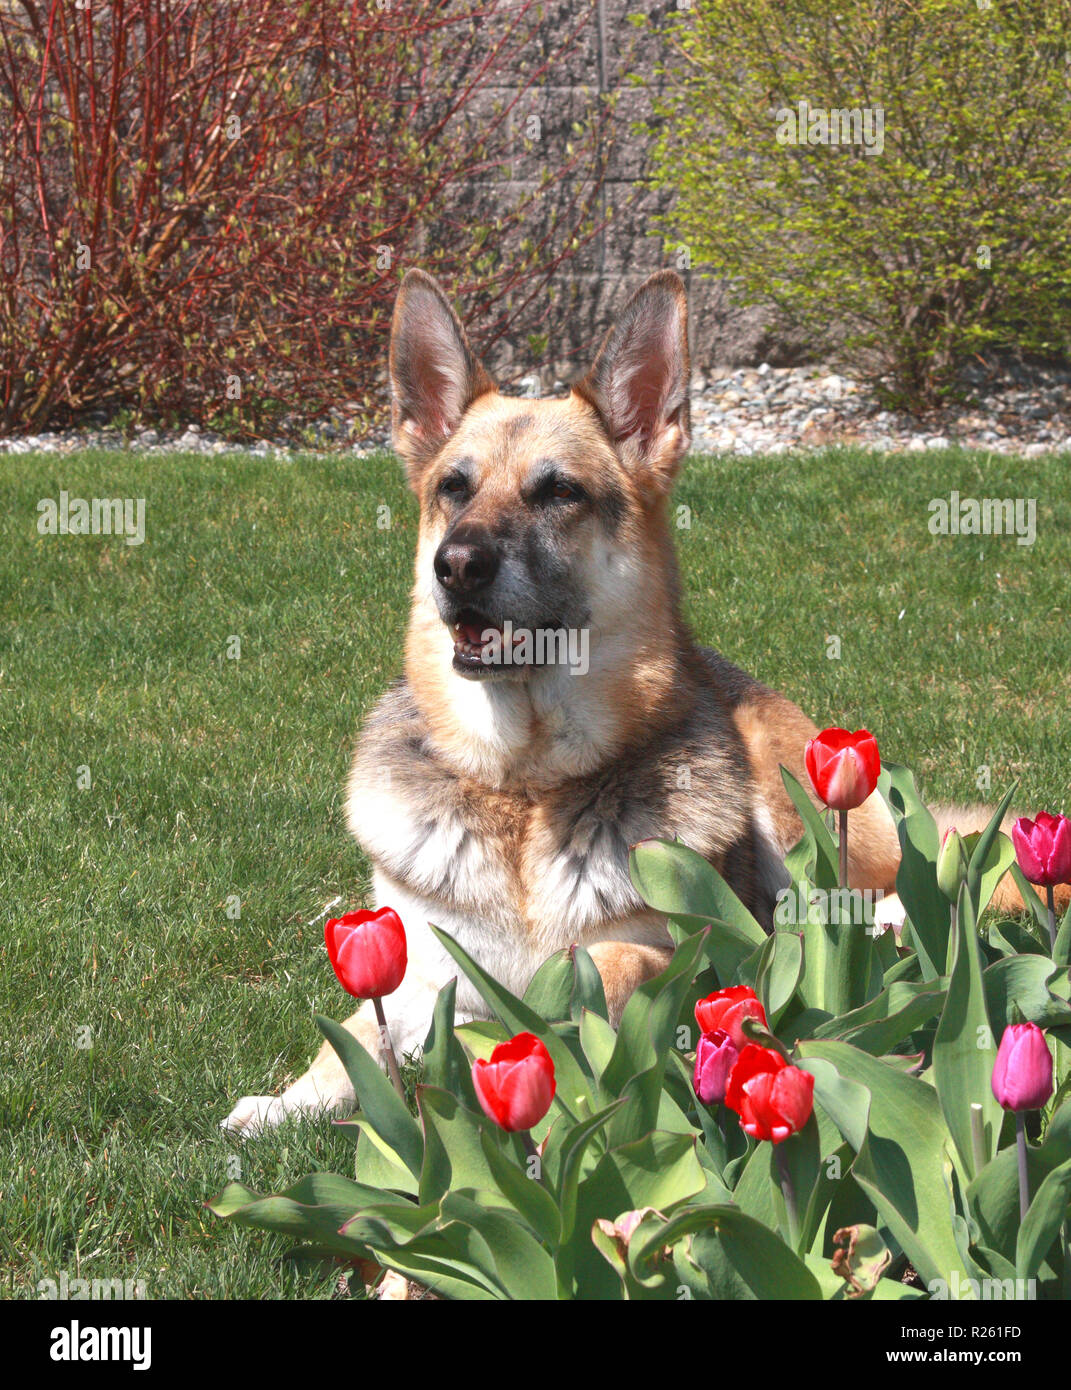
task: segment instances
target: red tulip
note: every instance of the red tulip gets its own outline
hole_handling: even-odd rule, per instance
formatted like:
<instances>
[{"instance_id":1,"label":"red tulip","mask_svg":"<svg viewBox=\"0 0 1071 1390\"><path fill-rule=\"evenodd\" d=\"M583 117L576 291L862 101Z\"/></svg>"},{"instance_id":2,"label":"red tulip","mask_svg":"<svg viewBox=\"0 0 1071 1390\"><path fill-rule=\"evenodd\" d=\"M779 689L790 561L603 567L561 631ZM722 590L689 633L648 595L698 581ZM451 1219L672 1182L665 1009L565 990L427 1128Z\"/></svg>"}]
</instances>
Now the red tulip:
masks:
<instances>
[{"instance_id":1,"label":"red tulip","mask_svg":"<svg viewBox=\"0 0 1071 1390\"><path fill-rule=\"evenodd\" d=\"M402 982L407 968L407 947L403 923L392 909L386 907L374 912L365 910L348 913L341 918L326 921L325 936L328 955L340 983L350 994L362 999L376 999L394 992Z\"/></svg>"},{"instance_id":2,"label":"red tulip","mask_svg":"<svg viewBox=\"0 0 1071 1390\"><path fill-rule=\"evenodd\" d=\"M734 1047L739 1051L749 1044L749 1040L742 1031L742 1023L747 1017L754 1018L766 1028L767 1021L763 1005L753 990L745 986L734 986L715 992L696 1003L695 1016L702 1033L710 1034L720 1030L728 1034Z\"/></svg>"},{"instance_id":3,"label":"red tulip","mask_svg":"<svg viewBox=\"0 0 1071 1390\"><path fill-rule=\"evenodd\" d=\"M739 1056L738 1050L733 1044L727 1033L719 1029L702 1035L698 1043L694 1076L694 1088L699 1099L706 1105L718 1104L724 1101L729 1075Z\"/></svg>"},{"instance_id":4,"label":"red tulip","mask_svg":"<svg viewBox=\"0 0 1071 1390\"><path fill-rule=\"evenodd\" d=\"M742 1052L729 1077L725 1103L740 1116L742 1129L754 1138L778 1144L803 1128L813 1112L814 1076L789 1064L778 1052L750 1043Z\"/></svg>"},{"instance_id":5,"label":"red tulip","mask_svg":"<svg viewBox=\"0 0 1071 1390\"><path fill-rule=\"evenodd\" d=\"M805 763L808 774L817 795L831 809L845 811L860 806L875 789L881 768L880 758L876 741L867 730L859 730L853 733L839 728L828 728L807 742L805 753Z\"/></svg>"},{"instance_id":6,"label":"red tulip","mask_svg":"<svg viewBox=\"0 0 1071 1390\"><path fill-rule=\"evenodd\" d=\"M531 1033L523 1032L494 1049L489 1060L475 1060L472 1069L472 1079L480 1105L488 1116L506 1131L527 1131L547 1113L556 1090L553 1062L544 1044Z\"/></svg>"},{"instance_id":7,"label":"red tulip","mask_svg":"<svg viewBox=\"0 0 1071 1390\"><path fill-rule=\"evenodd\" d=\"M1032 1022L1007 1026L998 1049L991 1082L994 1095L1003 1108L1014 1111L1039 1110L1046 1104L1053 1092L1053 1073L1052 1058L1042 1030Z\"/></svg>"},{"instance_id":8,"label":"red tulip","mask_svg":"<svg viewBox=\"0 0 1071 1390\"><path fill-rule=\"evenodd\" d=\"M1071 882L1071 820L1064 816L1041 811L1034 821L1024 817L1016 820L1012 829L1012 838L1020 868L1028 881L1035 885L1047 887Z\"/></svg>"}]
</instances>

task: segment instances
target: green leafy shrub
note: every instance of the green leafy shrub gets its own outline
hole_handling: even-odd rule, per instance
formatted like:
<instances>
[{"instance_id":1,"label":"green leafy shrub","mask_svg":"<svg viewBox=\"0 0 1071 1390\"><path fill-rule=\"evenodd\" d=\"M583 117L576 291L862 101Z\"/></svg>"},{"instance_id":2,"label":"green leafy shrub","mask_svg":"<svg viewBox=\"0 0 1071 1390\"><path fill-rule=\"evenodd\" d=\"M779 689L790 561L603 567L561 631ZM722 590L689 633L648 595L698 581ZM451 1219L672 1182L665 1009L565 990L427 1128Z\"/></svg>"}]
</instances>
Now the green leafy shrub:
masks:
<instances>
[{"instance_id":1,"label":"green leafy shrub","mask_svg":"<svg viewBox=\"0 0 1071 1390\"><path fill-rule=\"evenodd\" d=\"M745 303L770 303L812 335L816 349L845 356L854 368L891 376L886 389L908 405L931 405L950 387L957 363L981 348L1013 348L1045 353L1066 352L1071 324L1071 4L1029 0L1013 5L940 0L846 6L833 0L696 0L668 22L667 84L655 130L655 182L678 192L665 231L688 246L692 259L731 279Z\"/></svg>"},{"instance_id":2,"label":"green leafy shrub","mask_svg":"<svg viewBox=\"0 0 1071 1390\"><path fill-rule=\"evenodd\" d=\"M1047 910L1012 865L1011 843L997 829L1010 795L975 844L955 912L937 884L938 832L906 769L887 764L878 785L895 818L904 856L896 887L909 915L901 933L870 934L862 919L836 925L821 904L836 885L837 847L823 818L787 772L784 780L804 819L805 835L786 860L803 921L783 922L768 936L708 863L678 842L646 841L632 852L632 882L650 906L665 914L676 948L667 970L635 991L616 1032L609 1026L600 976L582 947L560 952L543 965L520 1000L501 987L445 933L437 933L496 1019L454 1027L454 981L439 994L413 1116L369 1054L338 1023L318 1020L352 1079L361 1108L341 1126L356 1139L355 1178L315 1173L280 1194L264 1196L233 1182L208 1204L222 1218L295 1237L302 1255L375 1262L413 1278L447 1299L877 1298L966 1297L1014 1297L1030 1286L1042 1297L1061 1297L1066 1255L1060 1236L1071 1188L1071 1111L1062 1086L1049 1108L1041 1142L1028 1148L1034 1202L1021 1228L1012 1124L990 1089L997 1039L1009 1022L1033 1020L1056 1042L1059 1077L1069 1075L1071 908L1051 949L1044 931ZM698 1104L692 1085L696 1001L728 985L748 985L763 1004L768 1030L749 1018L743 1032L814 1076L814 1108L803 1129L778 1145L749 1139L730 1112ZM485 1116L472 1089L471 1063L520 1030L540 1038L553 1060L558 1088L548 1114L531 1132L537 1152ZM977 925L1000 879L1013 871L1034 917L1026 926ZM908 1262L919 1277L914 1287L900 1281Z\"/></svg>"}]
</instances>

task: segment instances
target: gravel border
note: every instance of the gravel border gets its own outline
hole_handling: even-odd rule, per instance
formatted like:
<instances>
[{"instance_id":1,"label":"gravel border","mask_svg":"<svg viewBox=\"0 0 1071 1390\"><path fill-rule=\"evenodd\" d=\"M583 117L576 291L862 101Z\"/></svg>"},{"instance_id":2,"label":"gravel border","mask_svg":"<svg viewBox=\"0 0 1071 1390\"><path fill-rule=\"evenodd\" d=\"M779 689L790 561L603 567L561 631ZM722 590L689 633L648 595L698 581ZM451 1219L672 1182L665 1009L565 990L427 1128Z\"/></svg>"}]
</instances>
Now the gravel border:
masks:
<instances>
[{"instance_id":1,"label":"gravel border","mask_svg":"<svg viewBox=\"0 0 1071 1390\"><path fill-rule=\"evenodd\" d=\"M1009 366L997 380L982 368L964 373L964 400L924 419L884 408L867 385L822 366L775 368L764 363L757 368L741 368L692 378L692 452L750 455L840 445L859 445L890 452L942 449L955 445L998 453L1029 456L1071 449L1071 369ZM97 424L0 439L0 453L17 454L39 451L63 454L89 447L114 448L147 455L185 451L212 454L238 452L287 460L306 452L345 452L360 456L389 447L389 432L385 426L351 441L354 418L339 410L309 428L309 443L263 439L251 443L233 442L193 424L173 431L137 426L129 437L118 430ZM535 398L540 394L538 377L523 377L508 393ZM563 383L554 383L554 395L567 390Z\"/></svg>"}]
</instances>

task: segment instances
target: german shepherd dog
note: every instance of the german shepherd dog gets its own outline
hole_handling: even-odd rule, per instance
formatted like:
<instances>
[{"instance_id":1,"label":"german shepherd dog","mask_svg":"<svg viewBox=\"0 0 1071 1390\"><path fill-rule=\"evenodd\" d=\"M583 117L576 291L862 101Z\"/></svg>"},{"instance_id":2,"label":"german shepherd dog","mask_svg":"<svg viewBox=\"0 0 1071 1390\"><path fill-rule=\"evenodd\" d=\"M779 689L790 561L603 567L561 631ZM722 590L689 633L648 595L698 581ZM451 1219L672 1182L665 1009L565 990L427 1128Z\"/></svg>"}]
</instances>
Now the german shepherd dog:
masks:
<instances>
[{"instance_id":1,"label":"german shepherd dog","mask_svg":"<svg viewBox=\"0 0 1071 1390\"><path fill-rule=\"evenodd\" d=\"M778 889L789 884L782 858L803 832L778 768L785 764L805 785L803 749L817 727L789 700L693 641L682 618L677 567L666 514L668 497L689 442L687 311L683 284L671 271L656 273L635 293L569 397L538 400L505 397L475 357L458 318L433 278L414 269L404 279L394 311L390 352L393 444L420 504L420 524L403 676L386 692L366 723L353 763L346 804L347 825L374 863L374 904L395 908L407 931L410 966L389 1010L396 1048L413 1052L425 1039L437 991L458 972L427 926L430 921L451 934L497 979L519 996L540 964L558 949L583 943L601 972L612 1023L635 987L664 968L672 951L663 919L644 904L629 881L628 848L647 837L679 838L715 866L758 919L770 928ZM250 1133L294 1111L344 1108L354 1095L334 1051L326 1044L308 1071L279 1097L244 1097L222 1124ZM852 888L883 890L894 907L899 841L885 803L875 794L853 814L848 877ZM583 675L562 660L511 660L518 633L583 633L588 657ZM373 1055L382 1055L376 1019L365 1005L345 1025ZM457 991L458 1019L487 1016L478 995L463 978Z\"/></svg>"}]
</instances>

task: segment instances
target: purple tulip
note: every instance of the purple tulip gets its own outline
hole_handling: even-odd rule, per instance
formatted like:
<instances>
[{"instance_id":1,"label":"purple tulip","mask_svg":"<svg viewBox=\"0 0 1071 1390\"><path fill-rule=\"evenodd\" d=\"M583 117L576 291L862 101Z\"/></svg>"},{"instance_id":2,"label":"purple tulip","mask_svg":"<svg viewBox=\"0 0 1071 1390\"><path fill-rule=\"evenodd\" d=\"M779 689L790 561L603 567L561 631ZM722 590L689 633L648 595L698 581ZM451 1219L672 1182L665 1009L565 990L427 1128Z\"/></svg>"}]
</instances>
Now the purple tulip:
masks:
<instances>
[{"instance_id":1,"label":"purple tulip","mask_svg":"<svg viewBox=\"0 0 1071 1390\"><path fill-rule=\"evenodd\" d=\"M1042 1109L1053 1093L1052 1059L1042 1030L1032 1022L1010 1025L1006 1028L999 1046L992 1076L992 1088L994 1095L1003 1108L1017 1112Z\"/></svg>"},{"instance_id":2,"label":"purple tulip","mask_svg":"<svg viewBox=\"0 0 1071 1390\"><path fill-rule=\"evenodd\" d=\"M698 1042L694 1079L694 1086L697 1096L706 1106L724 1102L729 1075L739 1054L730 1037L725 1031L718 1029L711 1032L702 1034Z\"/></svg>"}]
</instances>

